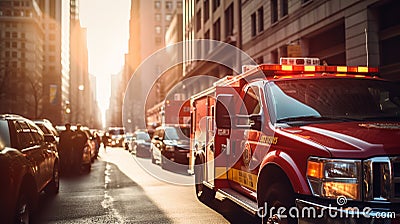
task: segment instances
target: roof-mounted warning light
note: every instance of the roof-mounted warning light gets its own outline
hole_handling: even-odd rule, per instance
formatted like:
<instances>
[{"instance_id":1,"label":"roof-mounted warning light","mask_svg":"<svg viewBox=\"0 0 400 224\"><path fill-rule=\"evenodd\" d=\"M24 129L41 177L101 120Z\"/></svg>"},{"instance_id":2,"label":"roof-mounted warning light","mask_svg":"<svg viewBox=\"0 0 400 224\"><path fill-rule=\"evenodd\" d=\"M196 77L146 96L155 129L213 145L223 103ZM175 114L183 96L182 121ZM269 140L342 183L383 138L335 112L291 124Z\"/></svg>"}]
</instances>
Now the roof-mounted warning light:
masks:
<instances>
[{"instance_id":1,"label":"roof-mounted warning light","mask_svg":"<svg viewBox=\"0 0 400 224\"><path fill-rule=\"evenodd\" d=\"M312 65L320 65L320 59L318 58L303 58L281 57L280 60L280 64L283 65L305 65L303 66Z\"/></svg>"}]
</instances>

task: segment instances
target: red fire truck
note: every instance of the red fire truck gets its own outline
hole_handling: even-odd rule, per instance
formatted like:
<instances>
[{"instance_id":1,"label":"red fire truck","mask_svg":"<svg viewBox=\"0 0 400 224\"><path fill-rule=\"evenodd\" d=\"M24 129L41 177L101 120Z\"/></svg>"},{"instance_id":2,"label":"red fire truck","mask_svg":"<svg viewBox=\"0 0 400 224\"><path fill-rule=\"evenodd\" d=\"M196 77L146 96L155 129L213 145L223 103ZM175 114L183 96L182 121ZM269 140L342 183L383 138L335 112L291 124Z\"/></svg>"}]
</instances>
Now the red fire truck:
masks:
<instances>
[{"instance_id":1,"label":"red fire truck","mask_svg":"<svg viewBox=\"0 0 400 224\"><path fill-rule=\"evenodd\" d=\"M281 58L281 64L266 64L245 68L243 73L237 76L227 77L217 82L210 88L196 95L191 98L191 154L190 171L195 174L197 197L203 202L213 200L216 194L237 203L249 212L262 218L264 222L275 223L328 223L355 220L362 223L371 223L380 218L395 220L400 210L400 85L378 78L378 69L360 66L335 66L321 65L318 58Z\"/></svg>"}]
</instances>

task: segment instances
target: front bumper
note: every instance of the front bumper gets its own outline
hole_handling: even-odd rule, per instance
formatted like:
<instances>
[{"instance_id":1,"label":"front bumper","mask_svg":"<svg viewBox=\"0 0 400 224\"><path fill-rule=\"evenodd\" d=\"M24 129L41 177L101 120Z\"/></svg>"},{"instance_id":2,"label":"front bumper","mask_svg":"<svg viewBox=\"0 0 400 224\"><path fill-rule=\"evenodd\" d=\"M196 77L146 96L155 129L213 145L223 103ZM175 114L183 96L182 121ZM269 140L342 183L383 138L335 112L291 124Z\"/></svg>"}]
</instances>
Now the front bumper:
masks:
<instances>
[{"instance_id":1,"label":"front bumper","mask_svg":"<svg viewBox=\"0 0 400 224\"><path fill-rule=\"evenodd\" d=\"M320 223L324 223L328 224L335 223L363 223L371 223L377 224L381 223L390 224L400 224L400 204L384 204L372 203L350 202L341 206L337 204L335 200L330 201L299 199L298 199L296 201L296 211L298 215L298 223L307 224L316 223L316 219Z\"/></svg>"}]
</instances>

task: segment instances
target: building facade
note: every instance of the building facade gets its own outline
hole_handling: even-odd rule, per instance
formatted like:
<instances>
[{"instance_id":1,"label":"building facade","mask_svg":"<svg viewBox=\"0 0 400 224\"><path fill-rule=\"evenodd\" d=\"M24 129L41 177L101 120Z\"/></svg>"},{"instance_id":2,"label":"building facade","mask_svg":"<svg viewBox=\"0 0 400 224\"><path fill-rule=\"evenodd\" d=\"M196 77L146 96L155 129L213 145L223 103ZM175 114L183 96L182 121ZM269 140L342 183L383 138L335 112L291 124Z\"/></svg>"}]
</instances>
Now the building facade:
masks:
<instances>
[{"instance_id":1,"label":"building facade","mask_svg":"<svg viewBox=\"0 0 400 224\"><path fill-rule=\"evenodd\" d=\"M125 96L125 91L128 83L136 70L143 61L152 54L165 46L165 35L172 20L175 10L182 11L182 0L131 0L130 25L130 34L128 46L128 52L125 56L125 63L123 71L122 82L123 84L120 88L121 93L120 95ZM140 96L133 103L127 104L130 108L126 108L126 118L133 127L139 127L144 117L143 108L141 108L147 96ZM127 94L138 96L141 91L140 86ZM157 73L160 70L159 65L155 64L154 68ZM123 121L121 117L121 123L127 123L127 120ZM122 100L119 106L122 108ZM118 110L116 109L110 108L110 110ZM144 77L139 77L139 79L146 78Z\"/></svg>"},{"instance_id":2,"label":"building facade","mask_svg":"<svg viewBox=\"0 0 400 224\"><path fill-rule=\"evenodd\" d=\"M305 56L318 57L331 65L367 65L380 67L383 77L396 80L400 80L398 73L400 66L400 59L396 55L400 47L400 17L398 13L400 9L400 2L396 1L362 0L340 1L313 1L309 0L295 1L282 0L264 1L251 0L243 2L242 9L243 49L260 63L277 63L280 57L291 56Z\"/></svg>"},{"instance_id":3,"label":"building facade","mask_svg":"<svg viewBox=\"0 0 400 224\"><path fill-rule=\"evenodd\" d=\"M44 0L40 0L39 2L41 10L43 11L43 26L45 31L44 52L43 81L43 95L42 99L43 111L42 117L50 120L55 124L63 124L70 120L69 108L70 100L70 7L71 9L70 1Z\"/></svg>"},{"instance_id":4,"label":"building facade","mask_svg":"<svg viewBox=\"0 0 400 224\"><path fill-rule=\"evenodd\" d=\"M0 1L0 98L1 105L0 109L0 113L16 113L32 119L39 118L42 114L43 110L41 101L43 96L42 88L43 66L43 46L45 39L45 32L42 26L42 12L36 1L33 0L29 1Z\"/></svg>"}]
</instances>

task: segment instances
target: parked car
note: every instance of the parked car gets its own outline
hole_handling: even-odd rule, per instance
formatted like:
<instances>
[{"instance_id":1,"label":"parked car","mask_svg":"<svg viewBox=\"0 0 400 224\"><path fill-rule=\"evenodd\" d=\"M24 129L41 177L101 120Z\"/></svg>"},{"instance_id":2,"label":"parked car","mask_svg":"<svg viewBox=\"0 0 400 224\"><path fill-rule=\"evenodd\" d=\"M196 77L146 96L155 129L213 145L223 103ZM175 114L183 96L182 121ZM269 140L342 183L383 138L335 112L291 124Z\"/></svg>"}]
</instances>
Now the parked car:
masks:
<instances>
[{"instance_id":1,"label":"parked car","mask_svg":"<svg viewBox=\"0 0 400 224\"><path fill-rule=\"evenodd\" d=\"M160 164L163 169L167 168L168 166L174 164L170 162L175 162L181 164L188 165L189 161L189 141L188 137L190 129L187 127L163 126L159 126L155 131L151 143L151 157L152 163L156 163Z\"/></svg>"},{"instance_id":2,"label":"parked car","mask_svg":"<svg viewBox=\"0 0 400 224\"><path fill-rule=\"evenodd\" d=\"M45 135L53 135L56 139L57 145L59 141L59 134L58 132L51 122L47 119L40 119L38 120L33 120L34 123L43 131Z\"/></svg>"},{"instance_id":3,"label":"parked car","mask_svg":"<svg viewBox=\"0 0 400 224\"><path fill-rule=\"evenodd\" d=\"M48 135L44 135L43 131L32 121L23 117L18 115L2 114L0 117L0 179L0 219L2 223L29 223L29 220L37 204L40 192L44 191L50 195L58 194L59 189L59 165L57 148L56 148L54 136Z\"/></svg>"},{"instance_id":4,"label":"parked car","mask_svg":"<svg viewBox=\"0 0 400 224\"><path fill-rule=\"evenodd\" d=\"M146 130L138 130L134 132L131 143L132 153L133 154L134 154L138 157L150 157L150 150L151 140L150 136Z\"/></svg>"}]
</instances>

